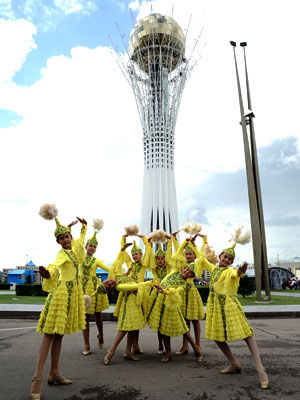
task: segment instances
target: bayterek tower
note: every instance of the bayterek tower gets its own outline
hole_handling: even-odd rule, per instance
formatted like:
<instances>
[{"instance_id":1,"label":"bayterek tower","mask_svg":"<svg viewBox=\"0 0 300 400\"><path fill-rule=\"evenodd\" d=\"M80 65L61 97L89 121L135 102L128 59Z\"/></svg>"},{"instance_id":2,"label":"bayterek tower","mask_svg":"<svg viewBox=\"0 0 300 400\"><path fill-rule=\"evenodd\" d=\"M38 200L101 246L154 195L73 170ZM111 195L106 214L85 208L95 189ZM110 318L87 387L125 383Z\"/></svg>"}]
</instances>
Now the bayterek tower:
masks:
<instances>
[{"instance_id":1,"label":"bayterek tower","mask_svg":"<svg viewBox=\"0 0 300 400\"><path fill-rule=\"evenodd\" d=\"M185 57L186 37L178 23L171 17L156 13L152 13L138 22L133 29L130 36L128 55L119 55L117 61L133 90L135 96L143 131L144 172L142 208L141 213L141 232L146 235L155 230L160 229L170 233L178 229L178 217L174 168L175 128L180 102L184 87L193 67Z\"/></svg>"}]
</instances>

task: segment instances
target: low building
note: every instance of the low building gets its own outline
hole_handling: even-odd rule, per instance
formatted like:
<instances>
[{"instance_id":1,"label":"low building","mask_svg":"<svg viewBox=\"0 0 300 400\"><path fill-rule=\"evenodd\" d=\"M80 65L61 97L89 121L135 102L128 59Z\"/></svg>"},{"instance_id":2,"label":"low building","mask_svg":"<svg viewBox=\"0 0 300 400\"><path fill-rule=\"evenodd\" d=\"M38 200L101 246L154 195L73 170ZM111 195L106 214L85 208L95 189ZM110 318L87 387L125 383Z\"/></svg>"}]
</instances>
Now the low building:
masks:
<instances>
[{"instance_id":1,"label":"low building","mask_svg":"<svg viewBox=\"0 0 300 400\"><path fill-rule=\"evenodd\" d=\"M100 268L97 268L96 271L96 276L102 280L100 281L103 281L108 278L108 272Z\"/></svg>"},{"instance_id":2,"label":"low building","mask_svg":"<svg viewBox=\"0 0 300 400\"><path fill-rule=\"evenodd\" d=\"M17 269L23 270L22 269L33 271L33 279L32 283L40 284L42 282L38 267L38 266L35 265L31 259L25 266L17 266Z\"/></svg>"},{"instance_id":3,"label":"low building","mask_svg":"<svg viewBox=\"0 0 300 400\"><path fill-rule=\"evenodd\" d=\"M33 281L33 271L29 270L22 269L18 269L16 270L12 270L7 272L7 282L8 284L15 283L16 285L20 284L24 284L27 283L27 276L30 276L31 278L31 284Z\"/></svg>"}]
</instances>

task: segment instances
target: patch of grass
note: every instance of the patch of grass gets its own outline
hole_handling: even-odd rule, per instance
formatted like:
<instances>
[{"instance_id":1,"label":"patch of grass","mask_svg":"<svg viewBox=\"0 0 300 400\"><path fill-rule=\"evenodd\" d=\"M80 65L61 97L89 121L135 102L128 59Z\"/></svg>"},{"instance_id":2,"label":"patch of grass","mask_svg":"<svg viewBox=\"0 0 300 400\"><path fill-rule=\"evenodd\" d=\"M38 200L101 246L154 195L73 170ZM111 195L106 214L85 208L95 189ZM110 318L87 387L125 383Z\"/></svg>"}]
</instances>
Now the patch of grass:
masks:
<instances>
[{"instance_id":1,"label":"patch of grass","mask_svg":"<svg viewBox=\"0 0 300 400\"><path fill-rule=\"evenodd\" d=\"M237 296L240 303L244 306L253 306L260 305L258 306L264 305L262 306L277 305L294 305L300 304L300 297L291 297L287 296L271 295L271 302L261 302L257 303L256 300L256 296L254 293L253 295L249 295L244 298L240 295Z\"/></svg>"},{"instance_id":2,"label":"patch of grass","mask_svg":"<svg viewBox=\"0 0 300 400\"><path fill-rule=\"evenodd\" d=\"M14 294L1 294L0 297L0 304L39 304L43 305L45 303L46 297L38 296L17 296Z\"/></svg>"}]
</instances>

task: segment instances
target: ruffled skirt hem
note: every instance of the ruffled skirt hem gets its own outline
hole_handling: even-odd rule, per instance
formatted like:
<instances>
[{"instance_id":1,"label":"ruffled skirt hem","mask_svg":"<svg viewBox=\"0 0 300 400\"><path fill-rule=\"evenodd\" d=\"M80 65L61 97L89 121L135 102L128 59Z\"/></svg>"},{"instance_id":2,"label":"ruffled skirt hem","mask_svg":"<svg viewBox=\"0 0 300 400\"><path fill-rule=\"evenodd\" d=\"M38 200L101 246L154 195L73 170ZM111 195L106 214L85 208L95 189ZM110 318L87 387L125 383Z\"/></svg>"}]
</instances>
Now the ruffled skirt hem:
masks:
<instances>
[{"instance_id":1,"label":"ruffled skirt hem","mask_svg":"<svg viewBox=\"0 0 300 400\"><path fill-rule=\"evenodd\" d=\"M227 295L211 293L208 298L205 331L205 337L211 340L223 342L228 341L233 341L253 336L254 332L247 319L240 303L236 297Z\"/></svg>"},{"instance_id":2,"label":"ruffled skirt hem","mask_svg":"<svg viewBox=\"0 0 300 400\"><path fill-rule=\"evenodd\" d=\"M81 284L77 282L77 279L72 281L58 281L57 286L54 291L49 293L39 319L36 332L40 333L55 334L59 334L61 335L74 333L85 328L86 324L85 319L85 307L83 294Z\"/></svg>"}]
</instances>

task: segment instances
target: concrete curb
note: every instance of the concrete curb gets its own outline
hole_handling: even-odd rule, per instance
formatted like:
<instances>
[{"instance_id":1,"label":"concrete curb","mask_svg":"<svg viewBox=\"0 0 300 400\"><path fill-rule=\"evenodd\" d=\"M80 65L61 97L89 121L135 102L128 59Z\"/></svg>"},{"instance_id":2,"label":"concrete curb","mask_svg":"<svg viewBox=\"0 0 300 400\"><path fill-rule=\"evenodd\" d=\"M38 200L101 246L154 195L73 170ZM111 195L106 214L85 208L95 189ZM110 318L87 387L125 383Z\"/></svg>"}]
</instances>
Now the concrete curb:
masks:
<instances>
[{"instance_id":1,"label":"concrete curb","mask_svg":"<svg viewBox=\"0 0 300 400\"><path fill-rule=\"evenodd\" d=\"M245 311L246 318L253 319L276 318L300 318L300 311L248 311L250 312ZM40 311L28 311L8 310L0 311L0 319L27 319L38 320L40 315ZM117 321L117 318L113 316L113 313L108 313L102 312L104 322L105 321ZM94 321L94 317L95 316L91 315L91 321Z\"/></svg>"},{"instance_id":2,"label":"concrete curb","mask_svg":"<svg viewBox=\"0 0 300 400\"><path fill-rule=\"evenodd\" d=\"M10 310L6 310L4 311L0 311L0 319L27 319L38 320L40 316L41 311L28 311ZM113 313L104 313L103 311L102 316L103 314L103 320L106 321L117 321L117 318L113 316ZM94 317L92 314L89 320L94 321Z\"/></svg>"}]
</instances>

